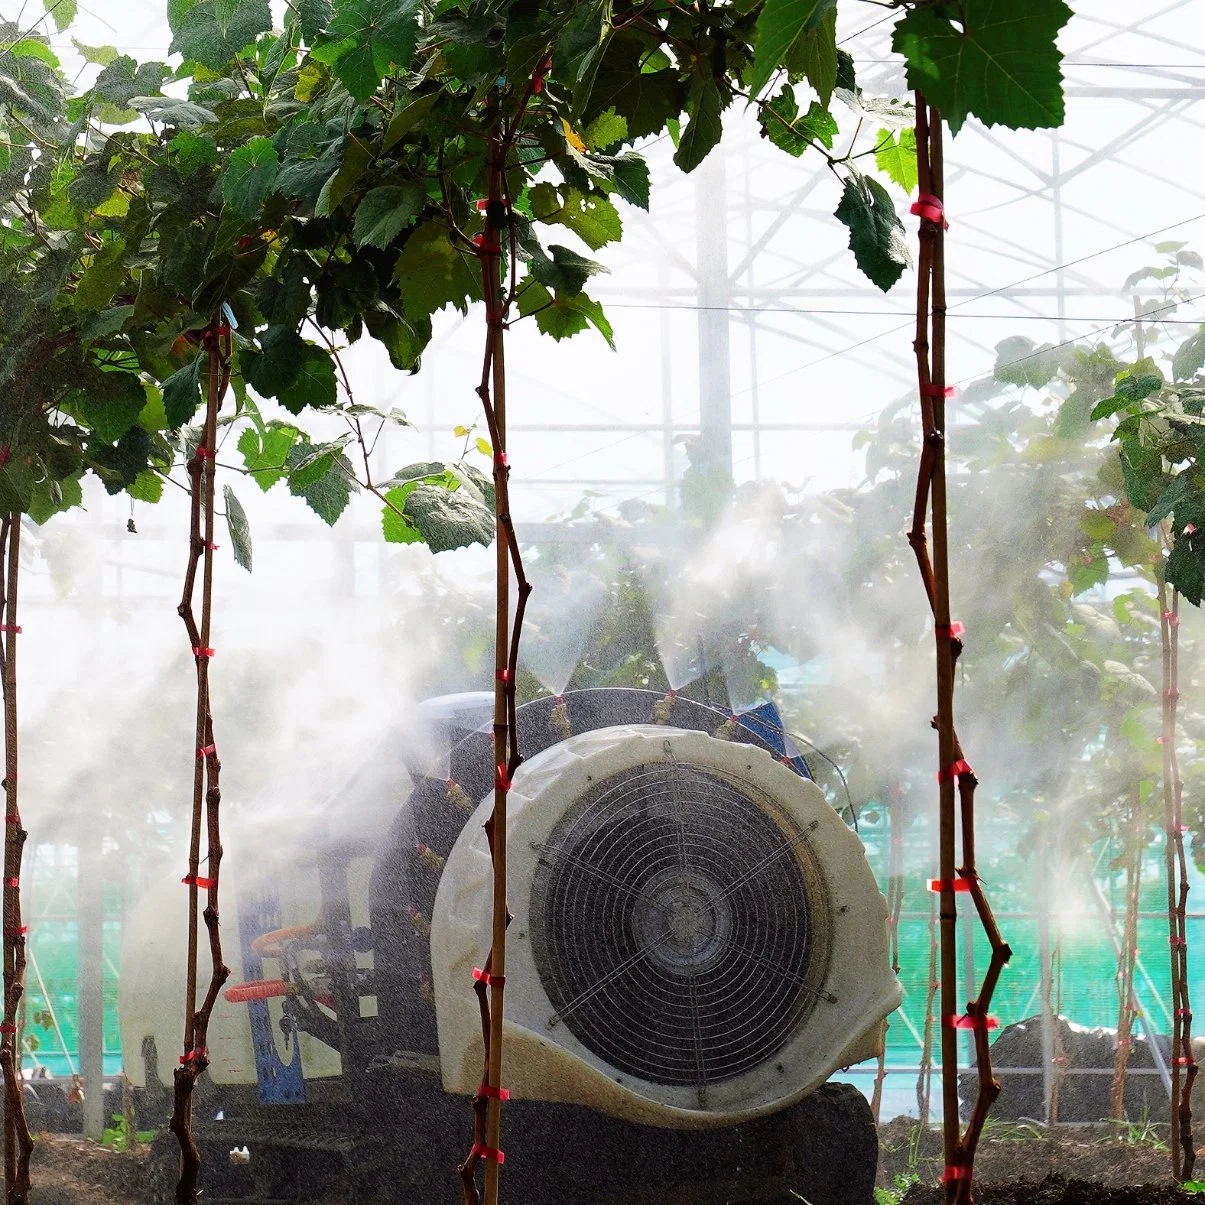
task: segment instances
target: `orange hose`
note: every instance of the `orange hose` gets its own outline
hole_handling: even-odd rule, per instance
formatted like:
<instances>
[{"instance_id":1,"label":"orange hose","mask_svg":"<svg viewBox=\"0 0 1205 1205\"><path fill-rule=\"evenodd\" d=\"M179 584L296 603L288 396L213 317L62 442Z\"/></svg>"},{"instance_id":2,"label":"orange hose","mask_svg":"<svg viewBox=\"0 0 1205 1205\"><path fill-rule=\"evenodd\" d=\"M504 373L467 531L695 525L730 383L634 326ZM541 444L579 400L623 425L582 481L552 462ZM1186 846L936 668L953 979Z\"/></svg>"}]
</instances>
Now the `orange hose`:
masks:
<instances>
[{"instance_id":1,"label":"orange hose","mask_svg":"<svg viewBox=\"0 0 1205 1205\"><path fill-rule=\"evenodd\" d=\"M259 956L274 956L283 944L303 938L312 936L319 931L318 926L314 925L302 925L283 928L263 934L254 939L251 948L252 952Z\"/></svg>"},{"instance_id":2,"label":"orange hose","mask_svg":"<svg viewBox=\"0 0 1205 1205\"><path fill-rule=\"evenodd\" d=\"M288 995L291 989L285 980L256 980L230 986L222 993L228 1002L237 1003L268 999Z\"/></svg>"}]
</instances>

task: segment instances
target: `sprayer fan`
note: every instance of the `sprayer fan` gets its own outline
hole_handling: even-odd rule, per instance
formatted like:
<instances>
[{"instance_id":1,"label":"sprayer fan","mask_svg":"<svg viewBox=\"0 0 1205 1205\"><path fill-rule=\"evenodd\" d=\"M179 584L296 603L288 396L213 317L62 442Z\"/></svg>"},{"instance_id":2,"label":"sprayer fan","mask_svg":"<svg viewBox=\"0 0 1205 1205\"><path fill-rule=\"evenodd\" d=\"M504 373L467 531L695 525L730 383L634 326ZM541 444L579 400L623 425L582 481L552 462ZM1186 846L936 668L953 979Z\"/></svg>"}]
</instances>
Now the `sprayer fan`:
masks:
<instances>
[{"instance_id":1,"label":"sprayer fan","mask_svg":"<svg viewBox=\"0 0 1205 1205\"><path fill-rule=\"evenodd\" d=\"M584 1046L619 1070L658 1084L694 1086L704 1106L707 1086L735 1077L767 1061L786 1043L824 993L830 927L822 877L804 833L770 797L715 772L675 761L639 765L602 781L571 805L540 849L530 906L533 954L554 1013L549 1023L565 1025Z\"/></svg>"}]
</instances>

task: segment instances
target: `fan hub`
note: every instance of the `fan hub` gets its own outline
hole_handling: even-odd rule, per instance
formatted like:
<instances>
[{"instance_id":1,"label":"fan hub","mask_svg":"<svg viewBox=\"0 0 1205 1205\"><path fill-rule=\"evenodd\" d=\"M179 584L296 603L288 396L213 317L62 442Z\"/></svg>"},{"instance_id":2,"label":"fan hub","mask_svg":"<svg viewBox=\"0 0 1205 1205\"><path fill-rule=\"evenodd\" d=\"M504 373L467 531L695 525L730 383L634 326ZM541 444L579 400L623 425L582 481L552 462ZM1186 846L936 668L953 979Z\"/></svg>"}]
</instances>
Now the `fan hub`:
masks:
<instances>
[{"instance_id":1,"label":"fan hub","mask_svg":"<svg viewBox=\"0 0 1205 1205\"><path fill-rule=\"evenodd\" d=\"M731 909L718 883L709 876L692 868L664 871L646 889L633 908L633 925L640 945L650 947L649 959L667 971L692 975L706 969L724 952L731 927Z\"/></svg>"}]
</instances>

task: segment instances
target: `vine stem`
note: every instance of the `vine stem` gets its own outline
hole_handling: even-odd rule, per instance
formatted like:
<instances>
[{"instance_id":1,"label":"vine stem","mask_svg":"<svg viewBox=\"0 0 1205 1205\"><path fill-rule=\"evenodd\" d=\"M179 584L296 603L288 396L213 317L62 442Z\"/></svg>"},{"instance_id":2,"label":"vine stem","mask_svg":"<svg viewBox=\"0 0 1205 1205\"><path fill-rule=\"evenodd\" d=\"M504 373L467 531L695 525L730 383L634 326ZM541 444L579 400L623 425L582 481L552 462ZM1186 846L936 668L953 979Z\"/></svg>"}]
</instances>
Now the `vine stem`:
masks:
<instances>
[{"instance_id":1,"label":"vine stem","mask_svg":"<svg viewBox=\"0 0 1205 1205\"><path fill-rule=\"evenodd\" d=\"M1118 1040L1110 1091L1110 1117L1120 1120L1125 1117L1125 1089L1128 1064L1132 1049L1133 1021L1137 1013L1133 987L1137 953L1139 898L1144 826L1142 822L1139 792L1134 790L1128 837L1122 832L1126 900L1117 974L1119 1004L1118 1027Z\"/></svg>"},{"instance_id":2,"label":"vine stem","mask_svg":"<svg viewBox=\"0 0 1205 1205\"><path fill-rule=\"evenodd\" d=\"M954 723L954 668L963 647L951 621L945 443L946 418L944 221L940 200L944 192L943 121L918 91L915 97L919 194L937 199L937 204L918 208L921 218L914 349L916 354L923 435L912 524L908 534L934 619L936 642L937 711L934 721L939 745L939 848L940 1012L942 1067L944 1180L947 1202L968 1205L972 1200L974 1155L987 1114L1001 1087L992 1074L988 1029L988 1011L998 978L1012 953L1000 933L978 877L975 842L975 792L978 780L966 760ZM991 959L976 999L967 1002L965 1018L959 1018L957 1003L957 929L956 880L969 894L991 946ZM961 1130L958 1085L958 1027L960 1020L972 1031L978 1075L978 1092L965 1133ZM930 509L933 550L930 555L925 526ZM956 830L961 827L961 862L956 861Z\"/></svg>"},{"instance_id":3,"label":"vine stem","mask_svg":"<svg viewBox=\"0 0 1205 1205\"><path fill-rule=\"evenodd\" d=\"M170 1126L180 1145L181 1159L175 1198L178 1205L189 1205L197 1199L201 1157L192 1132L192 1095L196 1081L208 1065L207 1035L211 1014L229 972L223 960L219 920L219 881L223 849L220 837L220 764L215 745L209 687L209 670L212 609L217 415L229 383L230 332L222 326L219 314L206 331L207 389L201 440L186 466L191 486L189 558L178 612L185 625L196 668L196 710L193 788L188 873L189 908L183 1053L174 1074L174 1106ZM203 883L207 894L203 917L208 934L212 975L203 1000L198 1009L199 890ZM198 567L202 573L200 622L196 617L193 603ZM207 875L200 879L202 823L208 846Z\"/></svg>"},{"instance_id":4,"label":"vine stem","mask_svg":"<svg viewBox=\"0 0 1205 1205\"><path fill-rule=\"evenodd\" d=\"M474 1143L460 1170L466 1205L477 1205L476 1167L484 1160L484 1205L497 1205L500 1181L504 998L506 966L506 933L511 919L506 896L507 848L506 833L507 799L511 780L522 761L517 738L516 674L524 614L532 587L527 578L510 511L505 354L506 319L516 294L517 237L513 223L505 163L532 90L531 85L511 126L500 120L491 129L485 228L476 245L481 271L486 313L486 341L480 382L477 389L492 444L496 524L496 637L493 746L495 769L494 808L486 827L493 868L491 947L482 976L475 981L481 1019L484 1052L483 1083L474 1100ZM508 236L509 285L503 286L501 238ZM513 623L510 619L510 577L514 571L517 601Z\"/></svg>"},{"instance_id":5,"label":"vine stem","mask_svg":"<svg viewBox=\"0 0 1205 1205\"><path fill-rule=\"evenodd\" d=\"M1191 1092L1198 1070L1192 1049L1186 913L1189 885L1183 835L1182 782L1176 749L1178 708L1179 592L1169 590L1162 576L1156 585L1160 615L1163 679L1162 744L1165 847L1170 955L1170 979L1173 1013L1171 1060L1170 1144L1173 1179L1191 1180L1195 1161L1195 1151L1192 1136Z\"/></svg>"},{"instance_id":6,"label":"vine stem","mask_svg":"<svg viewBox=\"0 0 1205 1205\"><path fill-rule=\"evenodd\" d=\"M20 879L26 833L21 820L18 793L17 635L21 516L16 512L6 515L0 525L0 618L3 622L3 659L2 672L4 715L5 770L4 778L5 822L3 906L4 953L3 975L4 989L3 1025L0 1034L0 1063L4 1079L4 1145L6 1205L27 1205L30 1189L29 1164L34 1145L24 1111L17 1014L24 991L26 944L22 915Z\"/></svg>"}]
</instances>

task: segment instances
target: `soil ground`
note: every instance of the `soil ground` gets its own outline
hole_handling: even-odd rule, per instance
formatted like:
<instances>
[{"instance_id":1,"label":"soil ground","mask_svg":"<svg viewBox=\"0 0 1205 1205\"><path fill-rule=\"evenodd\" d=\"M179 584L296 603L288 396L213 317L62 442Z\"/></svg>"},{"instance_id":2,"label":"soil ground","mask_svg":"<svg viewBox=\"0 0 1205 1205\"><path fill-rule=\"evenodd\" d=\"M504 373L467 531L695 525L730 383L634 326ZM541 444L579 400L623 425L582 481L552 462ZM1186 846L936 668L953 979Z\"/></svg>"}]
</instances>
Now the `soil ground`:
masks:
<instances>
[{"instance_id":1,"label":"soil ground","mask_svg":"<svg viewBox=\"0 0 1205 1205\"><path fill-rule=\"evenodd\" d=\"M1057 1127L1051 1131L1037 1125L989 1122L976 1157L976 1202L980 1205L1194 1205L1205 1199L1170 1186L1170 1157L1158 1128L1122 1130L1106 1126ZM943 1166L940 1130L920 1131L909 1119L899 1118L880 1128L879 1187L899 1192L917 1178L902 1198L903 1205L944 1205L945 1193L936 1184ZM1205 1148L1198 1157L1198 1167L1205 1166Z\"/></svg>"},{"instance_id":2,"label":"soil ground","mask_svg":"<svg viewBox=\"0 0 1205 1205\"><path fill-rule=\"evenodd\" d=\"M1205 1197L1182 1192L1169 1186L1169 1157L1154 1130L1119 1137L1117 1131L1097 1126L1058 1129L1050 1133L1035 1125L990 1123L976 1161L978 1205L1198 1205ZM77 1138L49 1135L39 1138L33 1159L31 1205L145 1205L150 1199L151 1170L146 1147L123 1154ZM902 1205L944 1205L944 1192L935 1185L941 1169L941 1140L939 1131L920 1132L902 1117L882 1127L878 1185L902 1196ZM1205 1168L1204 1149L1198 1163Z\"/></svg>"}]
</instances>

